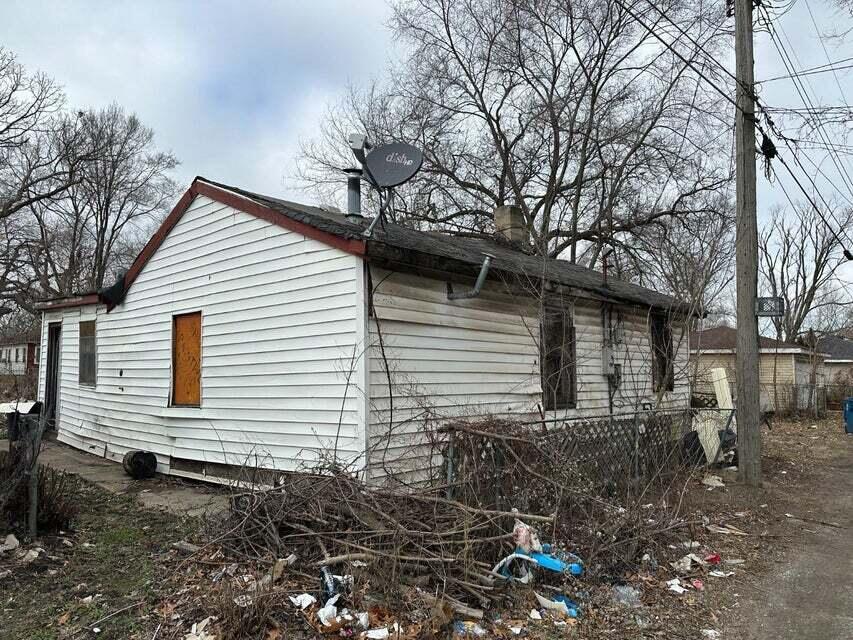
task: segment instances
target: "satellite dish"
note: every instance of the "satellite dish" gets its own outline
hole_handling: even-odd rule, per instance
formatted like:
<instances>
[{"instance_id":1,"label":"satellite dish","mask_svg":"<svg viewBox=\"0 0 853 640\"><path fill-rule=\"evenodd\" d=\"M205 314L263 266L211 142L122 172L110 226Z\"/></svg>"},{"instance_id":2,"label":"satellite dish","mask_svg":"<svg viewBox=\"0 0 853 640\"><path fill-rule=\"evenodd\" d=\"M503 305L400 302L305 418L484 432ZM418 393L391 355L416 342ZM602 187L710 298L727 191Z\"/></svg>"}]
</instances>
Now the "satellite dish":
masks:
<instances>
[{"instance_id":1,"label":"satellite dish","mask_svg":"<svg viewBox=\"0 0 853 640\"><path fill-rule=\"evenodd\" d=\"M393 143L374 148L367 156L364 163L370 176L377 187L384 188L393 187L404 183L413 177L421 167L423 160L423 153L417 147L404 143Z\"/></svg>"}]
</instances>

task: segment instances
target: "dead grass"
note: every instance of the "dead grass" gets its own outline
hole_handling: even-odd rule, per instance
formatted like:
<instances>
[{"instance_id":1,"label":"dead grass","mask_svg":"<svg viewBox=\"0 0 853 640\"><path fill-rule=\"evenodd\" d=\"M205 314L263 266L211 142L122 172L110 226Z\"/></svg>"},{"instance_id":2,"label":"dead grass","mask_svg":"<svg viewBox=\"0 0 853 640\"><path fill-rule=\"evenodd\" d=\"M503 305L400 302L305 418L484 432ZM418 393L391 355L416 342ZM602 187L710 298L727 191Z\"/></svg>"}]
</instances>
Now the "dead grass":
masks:
<instances>
[{"instance_id":1,"label":"dead grass","mask_svg":"<svg viewBox=\"0 0 853 640\"><path fill-rule=\"evenodd\" d=\"M115 611L132 606L98 625L102 631L96 637L117 640L150 639L159 620L153 608L163 595L159 591L175 553L170 550L171 543L182 538L197 525L162 512L141 509L133 498L111 494L87 483L82 483L78 501L79 511L70 529L36 541L47 552L31 564L23 566L15 557L0 557L0 571L7 568L13 572L0 581L0 627L3 638L45 640L94 637L86 627Z\"/></svg>"}]
</instances>

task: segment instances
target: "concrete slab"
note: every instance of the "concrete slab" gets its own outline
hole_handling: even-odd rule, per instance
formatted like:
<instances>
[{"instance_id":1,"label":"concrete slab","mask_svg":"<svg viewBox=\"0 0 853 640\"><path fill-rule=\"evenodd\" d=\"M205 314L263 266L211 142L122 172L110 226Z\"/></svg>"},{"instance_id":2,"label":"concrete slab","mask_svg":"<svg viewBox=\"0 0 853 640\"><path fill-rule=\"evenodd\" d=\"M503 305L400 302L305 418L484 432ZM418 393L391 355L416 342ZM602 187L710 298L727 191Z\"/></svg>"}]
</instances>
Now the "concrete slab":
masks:
<instances>
[{"instance_id":1,"label":"concrete slab","mask_svg":"<svg viewBox=\"0 0 853 640\"><path fill-rule=\"evenodd\" d=\"M86 453L54 440L44 442L44 448L40 456L40 463L74 474L110 492L135 495L144 507L159 508L181 515L197 516L224 510L228 504L228 492L224 487L158 475L148 480L134 480L125 473L121 464ZM0 439L0 448L8 450L8 442Z\"/></svg>"}]
</instances>

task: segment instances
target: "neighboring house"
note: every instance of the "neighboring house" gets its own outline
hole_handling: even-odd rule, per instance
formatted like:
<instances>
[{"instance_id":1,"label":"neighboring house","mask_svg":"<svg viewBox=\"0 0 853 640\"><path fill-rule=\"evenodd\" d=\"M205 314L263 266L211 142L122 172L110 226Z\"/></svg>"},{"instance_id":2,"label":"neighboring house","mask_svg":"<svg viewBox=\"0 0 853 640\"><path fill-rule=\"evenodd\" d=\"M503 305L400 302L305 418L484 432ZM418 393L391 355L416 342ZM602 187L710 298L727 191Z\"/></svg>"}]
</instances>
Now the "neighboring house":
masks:
<instances>
[{"instance_id":1,"label":"neighboring house","mask_svg":"<svg viewBox=\"0 0 853 640\"><path fill-rule=\"evenodd\" d=\"M853 339L846 338L841 336L825 336L818 341L817 349L821 352L826 354L824 365L827 384L853 385Z\"/></svg>"},{"instance_id":2,"label":"neighboring house","mask_svg":"<svg viewBox=\"0 0 853 640\"><path fill-rule=\"evenodd\" d=\"M59 440L116 460L132 448L154 451L160 472L196 477L221 476L241 463L293 471L328 450L374 477L382 475L389 460L415 471L431 463L424 442L424 427L457 417L512 415L539 420L633 412L643 406L688 407L686 311L672 298L561 260L538 258L522 250L520 209L500 207L495 221L506 237L464 237L420 231L389 223L364 236L369 219L278 200L197 178L124 276L108 290L43 303L42 348L47 360L40 377L39 398L54 409ZM478 296L455 300L483 271L484 254L492 255L484 285Z\"/></svg>"},{"instance_id":3,"label":"neighboring house","mask_svg":"<svg viewBox=\"0 0 853 640\"><path fill-rule=\"evenodd\" d=\"M789 402L791 396L790 387L795 386L822 385L825 381L824 355L819 351L815 353L802 345L784 342L761 336L759 340L759 378L763 407L772 408L782 393L785 398L778 403ZM722 326L706 330L693 332L690 337L691 373L695 375L694 389L701 392L710 392L710 371L715 368L725 368L733 393L736 387L736 340L737 332L735 328Z\"/></svg>"},{"instance_id":4,"label":"neighboring house","mask_svg":"<svg viewBox=\"0 0 853 640\"><path fill-rule=\"evenodd\" d=\"M0 376L5 375L33 375L38 371L40 352L40 346L35 342L10 341L0 343Z\"/></svg>"}]
</instances>

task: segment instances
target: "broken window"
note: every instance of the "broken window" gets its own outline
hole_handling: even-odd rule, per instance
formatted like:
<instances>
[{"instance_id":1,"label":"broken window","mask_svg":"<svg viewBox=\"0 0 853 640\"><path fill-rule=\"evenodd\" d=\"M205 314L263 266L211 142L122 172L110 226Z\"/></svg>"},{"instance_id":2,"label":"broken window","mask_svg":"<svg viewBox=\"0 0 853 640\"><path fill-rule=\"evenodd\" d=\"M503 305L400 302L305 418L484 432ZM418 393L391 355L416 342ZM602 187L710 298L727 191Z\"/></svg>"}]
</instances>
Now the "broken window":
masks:
<instances>
[{"instance_id":1,"label":"broken window","mask_svg":"<svg viewBox=\"0 0 853 640\"><path fill-rule=\"evenodd\" d=\"M563 308L546 308L543 313L540 335L541 380L545 410L574 408L576 404L575 332L570 311Z\"/></svg>"},{"instance_id":2,"label":"broken window","mask_svg":"<svg viewBox=\"0 0 853 640\"><path fill-rule=\"evenodd\" d=\"M172 360L173 382L172 404L176 406L200 406L201 358L201 311L173 316L172 349Z\"/></svg>"},{"instance_id":3,"label":"broken window","mask_svg":"<svg viewBox=\"0 0 853 640\"><path fill-rule=\"evenodd\" d=\"M652 380L654 393L663 389L671 392L674 388L674 353L671 326L668 318L663 315L652 315L650 325L652 353Z\"/></svg>"},{"instance_id":4,"label":"broken window","mask_svg":"<svg viewBox=\"0 0 853 640\"><path fill-rule=\"evenodd\" d=\"M79 367L78 380L80 384L90 386L96 386L97 368L96 343L96 321L81 321L79 324Z\"/></svg>"}]
</instances>

